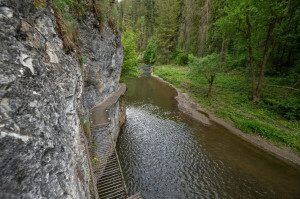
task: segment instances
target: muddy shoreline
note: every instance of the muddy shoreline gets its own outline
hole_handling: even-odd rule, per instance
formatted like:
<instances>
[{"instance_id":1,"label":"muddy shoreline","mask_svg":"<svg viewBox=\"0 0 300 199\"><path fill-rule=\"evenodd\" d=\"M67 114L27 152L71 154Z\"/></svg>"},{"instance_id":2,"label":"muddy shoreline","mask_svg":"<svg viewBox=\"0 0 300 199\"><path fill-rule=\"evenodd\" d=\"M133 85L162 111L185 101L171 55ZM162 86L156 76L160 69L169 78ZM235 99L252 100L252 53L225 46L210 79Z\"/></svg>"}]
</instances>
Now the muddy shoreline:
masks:
<instances>
[{"instance_id":1,"label":"muddy shoreline","mask_svg":"<svg viewBox=\"0 0 300 199\"><path fill-rule=\"evenodd\" d=\"M211 122L214 122L223 126L233 133L249 143L253 144L258 147L269 153L286 162L300 170L300 157L295 153L287 148L288 149L282 149L277 147L273 145L268 141L257 135L245 133L235 127L222 119L215 116L209 111L204 108L198 103L191 99L187 93L183 93L180 89L158 76L153 74L152 71L151 75L161 81L168 84L176 90L178 95L174 98L178 101L178 108L185 113L189 115L195 119L201 122L205 125L211 125Z\"/></svg>"}]
</instances>

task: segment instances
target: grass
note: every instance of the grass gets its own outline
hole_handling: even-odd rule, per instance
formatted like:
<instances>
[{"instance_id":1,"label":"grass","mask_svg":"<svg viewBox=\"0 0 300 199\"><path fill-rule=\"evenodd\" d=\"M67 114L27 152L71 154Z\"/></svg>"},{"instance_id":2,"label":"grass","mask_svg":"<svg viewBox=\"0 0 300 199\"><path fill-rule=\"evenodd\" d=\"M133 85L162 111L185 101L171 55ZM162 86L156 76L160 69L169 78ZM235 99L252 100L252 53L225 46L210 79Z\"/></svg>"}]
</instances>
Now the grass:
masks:
<instances>
[{"instance_id":1,"label":"grass","mask_svg":"<svg viewBox=\"0 0 300 199\"><path fill-rule=\"evenodd\" d=\"M233 124L246 133L254 133L273 141L278 145L283 145L291 147L296 152L300 153L300 121L294 118L295 114L288 115L293 109L289 110L288 102L293 107L299 105L299 91L288 90L284 88L272 87L266 85L270 84L284 85L284 81L280 79L265 77L266 86L264 86L263 94L261 97L261 102L257 105L252 103L251 98L251 81L246 73L242 71L234 71L217 74L214 84L211 98L207 98L208 81L202 76L197 76L189 73L189 67L185 66L177 66L163 65L161 66L154 66L154 74L159 76L186 92L188 92L193 99L198 102L204 107L213 112L216 116L220 117ZM279 105L283 104L286 109L284 113Z\"/></svg>"},{"instance_id":2,"label":"grass","mask_svg":"<svg viewBox=\"0 0 300 199\"><path fill-rule=\"evenodd\" d=\"M77 19L72 12L64 12L64 8L61 3L65 1L61 1L57 0L52 3L52 6L58 27L57 31L59 32L62 38L63 43L64 47L67 51L71 51L75 49L77 47L78 37L78 28L79 24Z\"/></svg>"},{"instance_id":3,"label":"grass","mask_svg":"<svg viewBox=\"0 0 300 199\"><path fill-rule=\"evenodd\" d=\"M116 7L113 0L94 0L96 1L88 0L83 0L79 1L75 0L53 0L52 5L58 26L58 31L62 37L64 48L68 51L72 51L76 50L77 52L80 50L78 46L78 29L80 24L86 16L87 11L94 14L95 18L99 21L98 27L99 31L103 30L106 24L111 27L115 31L117 31L115 27L115 22L114 17L116 17L116 14L114 14ZM34 5L37 7L41 5L45 5L46 0L34 0Z\"/></svg>"}]
</instances>

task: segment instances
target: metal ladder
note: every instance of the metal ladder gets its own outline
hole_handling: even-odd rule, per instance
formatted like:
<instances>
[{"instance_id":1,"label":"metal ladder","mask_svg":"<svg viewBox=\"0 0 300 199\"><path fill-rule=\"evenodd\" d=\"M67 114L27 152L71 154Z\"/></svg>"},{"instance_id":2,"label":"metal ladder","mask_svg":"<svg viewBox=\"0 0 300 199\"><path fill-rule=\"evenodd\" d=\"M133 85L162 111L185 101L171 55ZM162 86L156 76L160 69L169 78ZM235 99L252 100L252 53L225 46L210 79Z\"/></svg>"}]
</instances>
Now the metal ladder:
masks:
<instances>
[{"instance_id":1,"label":"metal ladder","mask_svg":"<svg viewBox=\"0 0 300 199\"><path fill-rule=\"evenodd\" d=\"M111 199L127 198L128 195L125 182L116 150L112 135L108 135L111 139L105 142L101 142L101 146L94 142L92 145L93 169L97 184L98 194L100 199L108 199L113 198Z\"/></svg>"}]
</instances>

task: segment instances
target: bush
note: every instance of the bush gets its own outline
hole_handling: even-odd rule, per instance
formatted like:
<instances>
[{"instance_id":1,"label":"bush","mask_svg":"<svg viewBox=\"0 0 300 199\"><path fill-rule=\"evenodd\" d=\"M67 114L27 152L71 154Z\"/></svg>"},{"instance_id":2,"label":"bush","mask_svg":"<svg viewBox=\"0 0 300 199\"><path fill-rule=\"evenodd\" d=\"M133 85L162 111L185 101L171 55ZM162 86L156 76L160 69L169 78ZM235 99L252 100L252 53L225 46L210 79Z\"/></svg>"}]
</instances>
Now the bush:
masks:
<instances>
[{"instance_id":1,"label":"bush","mask_svg":"<svg viewBox=\"0 0 300 199\"><path fill-rule=\"evenodd\" d=\"M155 43L155 42L153 38L151 38L148 42L146 49L144 53L144 61L147 63L154 63L156 60L156 53L155 48L156 50Z\"/></svg>"},{"instance_id":2,"label":"bush","mask_svg":"<svg viewBox=\"0 0 300 199\"><path fill-rule=\"evenodd\" d=\"M74 6L74 0L54 0L55 5L62 11L64 11L64 9L68 6L72 6L70 7Z\"/></svg>"},{"instance_id":3,"label":"bush","mask_svg":"<svg viewBox=\"0 0 300 199\"><path fill-rule=\"evenodd\" d=\"M267 123L258 121L257 120L247 119L241 119L236 117L232 117L232 118L235 123L235 125L243 131L247 133L251 133L253 132L258 134L271 140L281 142L286 144L289 146L293 147L296 151L300 151L300 134L298 133L290 133L287 131L282 129L278 129Z\"/></svg>"},{"instance_id":4,"label":"bush","mask_svg":"<svg viewBox=\"0 0 300 199\"><path fill-rule=\"evenodd\" d=\"M171 64L186 65L188 64L188 54L184 51L180 49L177 48L172 54L170 60Z\"/></svg>"},{"instance_id":5,"label":"bush","mask_svg":"<svg viewBox=\"0 0 300 199\"><path fill-rule=\"evenodd\" d=\"M136 35L132 32L128 30L126 30L126 31L122 36L122 43L124 47L124 51L123 52L124 54L124 58L122 66L121 79L123 80L128 77L133 76L138 76L139 74L139 72L137 68L139 61L138 57L138 53L136 51Z\"/></svg>"},{"instance_id":6,"label":"bush","mask_svg":"<svg viewBox=\"0 0 300 199\"><path fill-rule=\"evenodd\" d=\"M290 97L285 100L277 100L273 98L271 99L272 98L263 99L266 104L270 105L272 111L279 113L282 116L288 119L293 120L297 119L300 120L300 100L297 98Z\"/></svg>"},{"instance_id":7,"label":"bush","mask_svg":"<svg viewBox=\"0 0 300 199\"><path fill-rule=\"evenodd\" d=\"M244 67L248 66L248 61L246 56L244 55L246 54L242 54L237 57L233 56L229 54L227 54L226 57L226 66L231 69L240 68L246 68Z\"/></svg>"},{"instance_id":8,"label":"bush","mask_svg":"<svg viewBox=\"0 0 300 199\"><path fill-rule=\"evenodd\" d=\"M198 58L190 54L188 57L188 64L190 68L191 68L190 73L191 76L198 75L203 75L207 78L212 75L215 75L223 69L223 65L221 61L221 55L219 54L213 53L202 58Z\"/></svg>"}]
</instances>

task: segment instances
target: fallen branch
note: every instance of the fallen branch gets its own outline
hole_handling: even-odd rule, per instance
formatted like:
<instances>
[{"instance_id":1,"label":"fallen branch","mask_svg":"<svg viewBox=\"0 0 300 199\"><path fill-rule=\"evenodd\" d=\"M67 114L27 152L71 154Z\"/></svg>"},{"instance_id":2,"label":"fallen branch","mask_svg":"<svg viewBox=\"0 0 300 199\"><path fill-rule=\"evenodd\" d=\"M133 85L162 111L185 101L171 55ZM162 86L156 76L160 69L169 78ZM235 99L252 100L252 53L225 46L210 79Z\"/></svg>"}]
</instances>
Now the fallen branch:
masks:
<instances>
[{"instance_id":1,"label":"fallen branch","mask_svg":"<svg viewBox=\"0 0 300 199\"><path fill-rule=\"evenodd\" d=\"M292 87L281 86L277 85L267 84L265 84L263 85L275 87L288 89L298 91L300 91L300 90Z\"/></svg>"}]
</instances>

